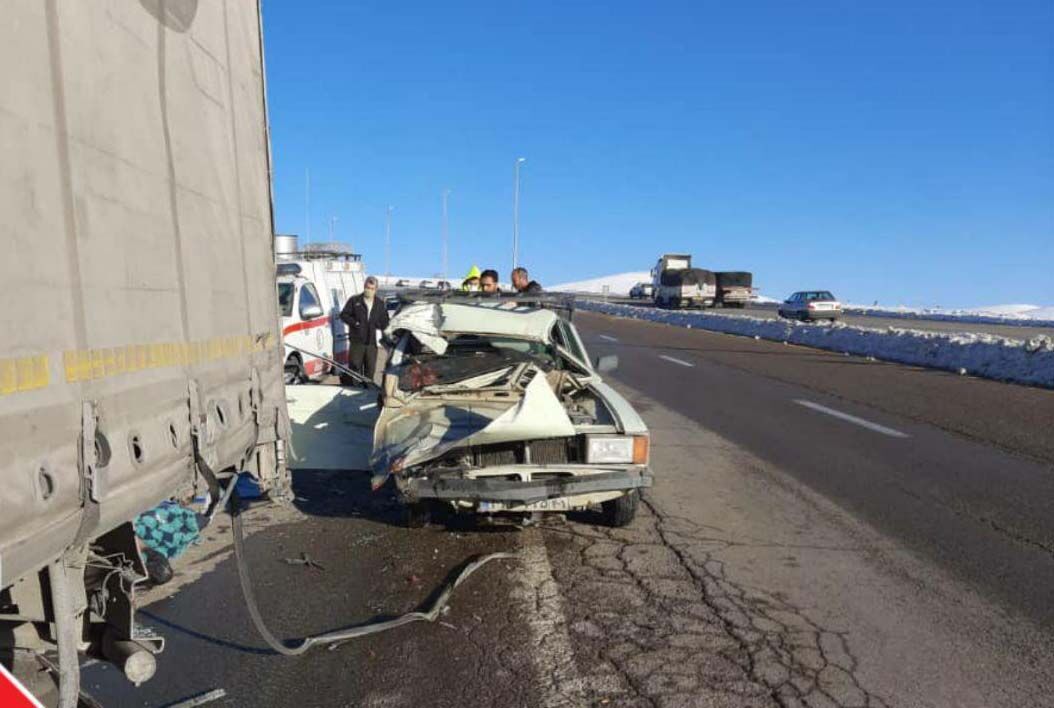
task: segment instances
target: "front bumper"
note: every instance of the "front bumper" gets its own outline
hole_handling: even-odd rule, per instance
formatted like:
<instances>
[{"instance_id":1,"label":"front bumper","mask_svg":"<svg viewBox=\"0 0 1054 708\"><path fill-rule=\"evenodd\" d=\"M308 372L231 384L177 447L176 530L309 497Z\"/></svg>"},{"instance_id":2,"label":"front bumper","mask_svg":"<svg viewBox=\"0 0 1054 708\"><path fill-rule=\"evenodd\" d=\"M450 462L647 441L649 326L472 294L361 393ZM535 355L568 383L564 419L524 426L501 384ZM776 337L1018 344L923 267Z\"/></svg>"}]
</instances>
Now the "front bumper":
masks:
<instances>
[{"instance_id":1,"label":"front bumper","mask_svg":"<svg viewBox=\"0 0 1054 708\"><path fill-rule=\"evenodd\" d=\"M470 471L457 476L451 475L403 478L399 485L405 498L411 502L430 499L478 507L481 503L511 508L520 506L537 505L548 500L571 498L584 499L589 496L628 491L652 486L653 478L647 466L585 465L510 465Z\"/></svg>"}]
</instances>

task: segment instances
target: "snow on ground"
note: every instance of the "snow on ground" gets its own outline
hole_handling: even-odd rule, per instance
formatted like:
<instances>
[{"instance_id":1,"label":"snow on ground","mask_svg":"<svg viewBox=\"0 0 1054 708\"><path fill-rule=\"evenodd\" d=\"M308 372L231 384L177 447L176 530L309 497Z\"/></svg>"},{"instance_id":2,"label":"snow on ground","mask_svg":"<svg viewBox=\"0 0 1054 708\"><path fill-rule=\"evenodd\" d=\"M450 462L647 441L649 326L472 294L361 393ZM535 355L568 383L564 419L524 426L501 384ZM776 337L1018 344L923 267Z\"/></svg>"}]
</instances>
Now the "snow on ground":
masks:
<instances>
[{"instance_id":1,"label":"snow on ground","mask_svg":"<svg viewBox=\"0 0 1054 708\"><path fill-rule=\"evenodd\" d=\"M640 282L651 282L651 274L647 271L636 271L610 275L579 281L557 284L545 288L551 291L601 294L605 285L609 287L609 295L626 296L634 285Z\"/></svg>"},{"instance_id":2,"label":"snow on ground","mask_svg":"<svg viewBox=\"0 0 1054 708\"><path fill-rule=\"evenodd\" d=\"M997 305L967 309L918 308L873 306L846 304L844 308L846 312L859 315L909 319L921 319L939 321L952 321L977 324L1009 324L1019 326L1028 326L1047 327L1054 326L1054 306L1041 307L1033 305Z\"/></svg>"},{"instance_id":3,"label":"snow on ground","mask_svg":"<svg viewBox=\"0 0 1054 708\"><path fill-rule=\"evenodd\" d=\"M1041 334L1026 341L979 333L951 334L890 327L885 329L866 328L841 324L815 324L695 311L672 311L593 301L579 300L576 307L618 316L662 322L670 325L761 338L906 364L947 370L980 377L1050 388L1054 388L1054 338Z\"/></svg>"}]
</instances>

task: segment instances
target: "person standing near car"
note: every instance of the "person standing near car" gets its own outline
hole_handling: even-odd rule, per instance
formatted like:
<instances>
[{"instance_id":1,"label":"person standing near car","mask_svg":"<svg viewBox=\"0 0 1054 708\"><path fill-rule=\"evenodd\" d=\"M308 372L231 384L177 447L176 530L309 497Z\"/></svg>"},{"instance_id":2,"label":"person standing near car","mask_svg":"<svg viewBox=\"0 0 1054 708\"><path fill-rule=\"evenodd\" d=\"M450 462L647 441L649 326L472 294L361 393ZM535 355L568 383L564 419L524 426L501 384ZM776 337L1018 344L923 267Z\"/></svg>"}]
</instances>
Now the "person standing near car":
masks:
<instances>
[{"instance_id":1,"label":"person standing near car","mask_svg":"<svg viewBox=\"0 0 1054 708\"><path fill-rule=\"evenodd\" d=\"M378 282L375 277L370 276L365 279L363 292L348 299L340 315L340 319L348 326L349 346L349 368L363 375L372 381L375 373L380 333L389 325L389 317L383 301L376 297Z\"/></svg>"},{"instance_id":2,"label":"person standing near car","mask_svg":"<svg viewBox=\"0 0 1054 708\"><path fill-rule=\"evenodd\" d=\"M533 280L530 280L527 269L522 267L515 267L511 273L511 280L513 287L517 294L524 295L534 295L541 294L543 290L540 284Z\"/></svg>"},{"instance_id":3,"label":"person standing near car","mask_svg":"<svg viewBox=\"0 0 1054 708\"><path fill-rule=\"evenodd\" d=\"M496 270L488 269L481 272L479 280L481 292L485 294L494 295L500 294L500 290L498 284L498 274Z\"/></svg>"}]
</instances>

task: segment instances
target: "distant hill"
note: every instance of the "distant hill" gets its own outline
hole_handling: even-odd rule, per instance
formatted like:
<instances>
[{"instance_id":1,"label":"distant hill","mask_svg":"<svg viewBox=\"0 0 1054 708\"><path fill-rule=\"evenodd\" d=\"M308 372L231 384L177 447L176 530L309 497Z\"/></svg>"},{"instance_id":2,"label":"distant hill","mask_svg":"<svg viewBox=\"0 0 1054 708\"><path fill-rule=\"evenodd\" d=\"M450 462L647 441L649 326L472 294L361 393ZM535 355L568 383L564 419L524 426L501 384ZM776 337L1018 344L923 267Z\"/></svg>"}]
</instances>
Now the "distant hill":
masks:
<instances>
[{"instance_id":1,"label":"distant hill","mask_svg":"<svg viewBox=\"0 0 1054 708\"><path fill-rule=\"evenodd\" d=\"M639 271L615 274L579 281L549 285L542 284L546 290L553 291L588 293L602 294L605 284L609 287L609 294L614 295L626 296L631 288L639 282L651 282L651 274L647 271Z\"/></svg>"}]
</instances>

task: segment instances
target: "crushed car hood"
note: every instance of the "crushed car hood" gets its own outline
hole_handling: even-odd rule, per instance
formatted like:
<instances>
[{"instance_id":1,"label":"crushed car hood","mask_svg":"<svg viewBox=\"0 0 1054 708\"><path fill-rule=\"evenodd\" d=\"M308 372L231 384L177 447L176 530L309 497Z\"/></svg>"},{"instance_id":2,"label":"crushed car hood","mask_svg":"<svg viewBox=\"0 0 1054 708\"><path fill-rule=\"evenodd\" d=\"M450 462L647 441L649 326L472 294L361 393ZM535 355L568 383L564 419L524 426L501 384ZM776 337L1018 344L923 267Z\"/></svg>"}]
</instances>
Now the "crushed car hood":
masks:
<instances>
[{"instance_id":1,"label":"crushed car hood","mask_svg":"<svg viewBox=\"0 0 1054 708\"><path fill-rule=\"evenodd\" d=\"M575 430L563 406L549 386L544 373L536 369L536 373L521 393L510 388L501 392L506 396L495 395L494 390L433 396L417 396L404 406L384 408L375 426L371 466L375 474L386 474L403 470L439 457L455 447L535 439L572 436Z\"/></svg>"}]
</instances>

